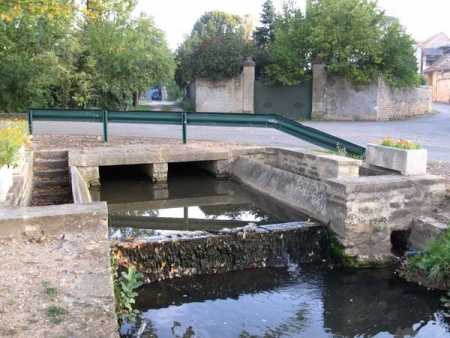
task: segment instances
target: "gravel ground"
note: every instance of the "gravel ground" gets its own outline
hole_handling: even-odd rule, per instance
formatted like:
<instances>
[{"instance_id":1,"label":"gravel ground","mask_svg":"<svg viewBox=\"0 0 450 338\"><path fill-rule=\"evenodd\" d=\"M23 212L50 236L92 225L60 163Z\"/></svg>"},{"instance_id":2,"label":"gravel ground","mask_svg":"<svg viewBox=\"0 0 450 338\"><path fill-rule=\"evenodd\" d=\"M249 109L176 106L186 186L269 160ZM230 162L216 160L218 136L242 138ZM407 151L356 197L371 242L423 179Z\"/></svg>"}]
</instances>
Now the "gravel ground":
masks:
<instances>
[{"instance_id":1,"label":"gravel ground","mask_svg":"<svg viewBox=\"0 0 450 338\"><path fill-rule=\"evenodd\" d=\"M2 293L0 300L0 336L5 337L111 337L116 336L103 334L102 327L110 324L108 316L101 313L108 311L102 307L114 306L112 304L96 304L94 296L91 304L79 304L74 285L83 278L88 278L93 272L92 257L84 256L85 251L79 253L76 260L71 260L70 267L56 262L68 262L67 250L78 250L90 244L69 241L62 235L51 238L44 236L37 238L0 238L0 289ZM110 148L136 144L167 148L183 146L181 140L128 137L114 137L109 143L104 143L97 136L36 135L32 146L34 150L45 149L88 149L93 147ZM450 183L450 162L430 162L429 173L444 176ZM241 144L204 141L190 141L190 146L199 147L235 147ZM50 315L48 311L53 305L65 309L68 313Z\"/></svg>"}]
</instances>

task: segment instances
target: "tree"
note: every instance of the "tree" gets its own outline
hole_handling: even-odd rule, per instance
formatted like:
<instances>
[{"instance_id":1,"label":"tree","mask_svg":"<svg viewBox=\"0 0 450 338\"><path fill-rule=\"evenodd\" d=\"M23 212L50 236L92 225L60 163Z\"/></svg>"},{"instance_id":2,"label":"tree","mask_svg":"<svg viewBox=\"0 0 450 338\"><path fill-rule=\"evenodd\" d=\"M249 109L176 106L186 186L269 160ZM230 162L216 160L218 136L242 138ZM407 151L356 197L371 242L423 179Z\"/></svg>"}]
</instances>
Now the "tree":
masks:
<instances>
[{"instance_id":1,"label":"tree","mask_svg":"<svg viewBox=\"0 0 450 338\"><path fill-rule=\"evenodd\" d=\"M90 99L87 104L102 108L122 110L130 109L133 103L133 93L139 93L172 77L175 65L162 31L155 27L152 19L143 15L137 19L128 19L128 12L111 14L111 10L109 16L100 15L94 19L90 19L89 23L84 30L82 39L84 50L80 60L89 60L87 64L80 63L80 70L91 75L92 90L89 94ZM85 105L87 100L82 101Z\"/></svg>"},{"instance_id":2,"label":"tree","mask_svg":"<svg viewBox=\"0 0 450 338\"><path fill-rule=\"evenodd\" d=\"M311 50L311 59L322 58L327 66L327 71L332 74L336 74L347 78L357 84L361 84L372 81L376 78L381 60L381 44L382 28L385 23L384 15L378 8L376 2L371 0L308 0L306 4L306 19L309 30L307 40Z\"/></svg>"},{"instance_id":3,"label":"tree","mask_svg":"<svg viewBox=\"0 0 450 338\"><path fill-rule=\"evenodd\" d=\"M176 74L176 78L178 85L182 87L192 81L196 76L213 79L221 79L233 77L239 74L244 60L252 53L250 44L246 37L248 36L246 21L238 16L223 12L216 11L206 13L200 17L194 25L190 35L185 40L178 48L176 54L177 67Z\"/></svg>"},{"instance_id":4,"label":"tree","mask_svg":"<svg viewBox=\"0 0 450 338\"><path fill-rule=\"evenodd\" d=\"M289 85L297 84L309 79L311 71L310 68L310 53L307 41L309 30L301 10L293 7L291 3L283 5L283 13L277 17L274 24L276 31L275 35L276 43L269 44L267 50L267 60L264 71L265 75L263 79L265 83L280 82Z\"/></svg>"},{"instance_id":5,"label":"tree","mask_svg":"<svg viewBox=\"0 0 450 338\"><path fill-rule=\"evenodd\" d=\"M2 80L0 84L0 111L13 111L18 110L22 111L31 106L49 106L52 99L50 87L42 82L43 87L39 86L40 78L55 76L47 66L49 61L39 57L44 54L50 55L52 51L61 46L63 40L68 38L68 32L71 28L74 16L74 12L69 13L70 1L56 1L61 6L50 9L48 13L41 13L47 6L40 2L22 2L15 7L8 8L0 21L0 76ZM12 5L10 0L0 6ZM61 13L61 8L68 9ZM28 7L22 7L28 3Z\"/></svg>"},{"instance_id":6,"label":"tree","mask_svg":"<svg viewBox=\"0 0 450 338\"><path fill-rule=\"evenodd\" d=\"M254 58L256 65L255 70L255 74L257 79L261 79L265 82L270 82L265 71L265 67L268 63L267 46L275 42L275 18L276 16L275 9L271 0L266 0L263 5L262 12L260 16L260 20L261 26L256 27L252 35L256 49L255 53Z\"/></svg>"},{"instance_id":7,"label":"tree","mask_svg":"<svg viewBox=\"0 0 450 338\"><path fill-rule=\"evenodd\" d=\"M10 22L22 17L25 14L38 17L44 17L48 19L59 18L63 18L73 13L73 1L57 0L48 0L44 1L40 0L3 0L0 4L0 20L6 22Z\"/></svg>"},{"instance_id":8,"label":"tree","mask_svg":"<svg viewBox=\"0 0 450 338\"><path fill-rule=\"evenodd\" d=\"M415 42L412 37L408 34L398 20L391 20L388 24L382 37L381 43L382 49L382 60L380 64L380 70L386 82L391 85L401 87L410 86L418 86L420 83L420 77L418 73L418 67L415 55L415 50L414 46Z\"/></svg>"},{"instance_id":9,"label":"tree","mask_svg":"<svg viewBox=\"0 0 450 338\"><path fill-rule=\"evenodd\" d=\"M19 5L13 6L17 1L7 0L2 6L10 6L0 20L0 101L0 111L23 111L29 107L97 107L107 109L129 109L133 101L133 92L136 102L140 92L172 78L175 65L173 57L167 45L163 32L156 27L151 17L143 16L136 18L131 15L137 0L94 0L78 1L80 12L76 11L73 0L53 0L47 1L21 0ZM55 8L48 8L49 4L55 4Z\"/></svg>"},{"instance_id":10,"label":"tree","mask_svg":"<svg viewBox=\"0 0 450 338\"><path fill-rule=\"evenodd\" d=\"M277 81L288 84L298 83L308 78L311 68L311 63L317 59L322 59L326 65L328 74L335 74L345 78L358 85L374 81L379 75L383 76L393 86L418 85L418 77L413 74L416 65L412 40L399 23L388 20L373 0L307 0L305 16L290 3L286 5L283 12L275 21L275 43L268 44L268 63L266 71L272 81Z\"/></svg>"},{"instance_id":11,"label":"tree","mask_svg":"<svg viewBox=\"0 0 450 338\"><path fill-rule=\"evenodd\" d=\"M265 49L269 43L273 43L275 40L275 26L274 24L276 15L274 6L272 0L266 0L263 5L262 12L260 16L260 22L262 25L255 28L252 35L256 46L261 49Z\"/></svg>"}]
</instances>

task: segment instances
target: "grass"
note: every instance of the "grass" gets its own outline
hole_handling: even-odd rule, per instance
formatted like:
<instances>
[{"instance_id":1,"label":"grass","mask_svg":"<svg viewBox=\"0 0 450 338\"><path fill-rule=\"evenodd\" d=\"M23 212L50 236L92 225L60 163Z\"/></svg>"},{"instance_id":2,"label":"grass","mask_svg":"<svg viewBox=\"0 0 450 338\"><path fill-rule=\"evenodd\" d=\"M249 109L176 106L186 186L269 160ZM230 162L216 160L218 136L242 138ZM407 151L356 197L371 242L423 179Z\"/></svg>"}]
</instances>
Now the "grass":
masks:
<instances>
[{"instance_id":1,"label":"grass","mask_svg":"<svg viewBox=\"0 0 450 338\"><path fill-rule=\"evenodd\" d=\"M47 300L52 301L56 298L57 294L57 290L55 287L51 287L49 282L47 281L43 281L42 284L44 288L44 292L46 296Z\"/></svg>"},{"instance_id":2,"label":"grass","mask_svg":"<svg viewBox=\"0 0 450 338\"><path fill-rule=\"evenodd\" d=\"M0 334L3 336L14 336L18 334L18 331L14 328L9 328L3 327L1 328L0 329Z\"/></svg>"},{"instance_id":3,"label":"grass","mask_svg":"<svg viewBox=\"0 0 450 338\"><path fill-rule=\"evenodd\" d=\"M339 150L338 151L334 151L322 148L313 148L310 150L317 152L319 152L332 155L341 156L353 159L359 160L363 160L365 159L365 155L361 155L351 154L347 152L345 148L341 147L338 147Z\"/></svg>"},{"instance_id":4,"label":"grass","mask_svg":"<svg viewBox=\"0 0 450 338\"><path fill-rule=\"evenodd\" d=\"M422 270L428 274L428 280L435 282L441 282L450 277L450 228L449 228L439 237L431 240L424 248L426 253L422 255L417 255L412 258L408 268Z\"/></svg>"},{"instance_id":5,"label":"grass","mask_svg":"<svg viewBox=\"0 0 450 338\"><path fill-rule=\"evenodd\" d=\"M150 111L150 106L148 105L143 105L139 104L137 108L134 110L141 111Z\"/></svg>"},{"instance_id":6,"label":"grass","mask_svg":"<svg viewBox=\"0 0 450 338\"><path fill-rule=\"evenodd\" d=\"M67 310L61 307L57 306L52 306L47 309L47 315L50 319L51 323L55 324L55 325L59 324L64 321L64 316L69 313Z\"/></svg>"}]
</instances>

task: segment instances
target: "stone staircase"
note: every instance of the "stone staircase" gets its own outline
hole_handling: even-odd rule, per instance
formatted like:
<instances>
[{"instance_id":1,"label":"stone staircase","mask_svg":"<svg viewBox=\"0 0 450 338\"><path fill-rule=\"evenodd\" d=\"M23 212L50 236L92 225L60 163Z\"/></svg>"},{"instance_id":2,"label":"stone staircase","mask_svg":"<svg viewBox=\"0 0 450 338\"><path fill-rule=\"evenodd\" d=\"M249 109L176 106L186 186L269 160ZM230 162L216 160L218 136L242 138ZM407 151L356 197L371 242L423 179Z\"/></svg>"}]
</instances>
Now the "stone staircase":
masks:
<instances>
[{"instance_id":1,"label":"stone staircase","mask_svg":"<svg viewBox=\"0 0 450 338\"><path fill-rule=\"evenodd\" d=\"M68 151L38 151L34 153L33 170L33 189L32 193L31 206L36 206L53 205L73 203L73 199L70 175L68 163Z\"/></svg>"}]
</instances>

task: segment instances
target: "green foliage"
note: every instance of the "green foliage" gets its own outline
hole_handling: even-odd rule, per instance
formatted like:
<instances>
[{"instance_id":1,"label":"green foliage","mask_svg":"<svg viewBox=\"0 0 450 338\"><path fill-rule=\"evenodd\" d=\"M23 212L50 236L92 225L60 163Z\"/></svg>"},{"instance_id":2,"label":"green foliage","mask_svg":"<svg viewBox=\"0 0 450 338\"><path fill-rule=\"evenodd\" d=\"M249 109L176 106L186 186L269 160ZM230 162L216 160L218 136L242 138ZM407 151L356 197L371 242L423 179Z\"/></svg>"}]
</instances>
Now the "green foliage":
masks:
<instances>
[{"instance_id":1,"label":"green foliage","mask_svg":"<svg viewBox=\"0 0 450 338\"><path fill-rule=\"evenodd\" d=\"M145 91L152 86L172 79L175 66L174 58L167 45L163 32L155 26L152 18L142 15L136 18L132 16L136 0L92 0L80 3L81 13L71 0L51 0L61 4L57 14L56 7L51 10L52 15L44 15L37 11L14 11L8 20L0 18L0 99L0 111L13 112L22 112L31 106L39 107L84 108L96 107L106 109L131 109L133 94Z\"/></svg>"},{"instance_id":2,"label":"green foliage","mask_svg":"<svg viewBox=\"0 0 450 338\"><path fill-rule=\"evenodd\" d=\"M275 43L275 17L276 15L274 6L272 0L266 0L263 5L262 14L261 12L260 20L261 26L256 27L252 35L255 44L258 48L263 49L267 47L269 43Z\"/></svg>"},{"instance_id":3,"label":"green foliage","mask_svg":"<svg viewBox=\"0 0 450 338\"><path fill-rule=\"evenodd\" d=\"M381 52L382 60L379 66L379 69L387 83L395 87L409 87L418 86L420 83L420 77L418 73L418 68L415 55L414 41L411 36L407 33L398 20L392 20L385 28L381 41Z\"/></svg>"},{"instance_id":4,"label":"green foliage","mask_svg":"<svg viewBox=\"0 0 450 338\"><path fill-rule=\"evenodd\" d=\"M330 244L330 251L331 259L338 264L347 267L358 267L358 262L356 257L349 256L345 254L345 250L342 244L340 243L336 233L329 228Z\"/></svg>"},{"instance_id":5,"label":"green foliage","mask_svg":"<svg viewBox=\"0 0 450 338\"><path fill-rule=\"evenodd\" d=\"M195 24L191 33L178 48L176 54L177 67L175 76L177 84L182 88L189 83L196 77L202 77L216 80L229 78L238 75L242 69L242 64L247 57L252 54L252 46L247 39L247 32L245 20L238 16L218 11L206 12Z\"/></svg>"},{"instance_id":6,"label":"green foliage","mask_svg":"<svg viewBox=\"0 0 450 338\"><path fill-rule=\"evenodd\" d=\"M53 288L48 281L43 281L42 284L44 288L44 292L48 301L54 301L57 295L57 290L54 286Z\"/></svg>"},{"instance_id":7,"label":"green foliage","mask_svg":"<svg viewBox=\"0 0 450 338\"><path fill-rule=\"evenodd\" d=\"M263 81L267 83L280 82L289 85L297 84L309 79L311 74L309 63L310 63L308 46L305 42L309 33L307 24L300 9L296 9L288 4L283 7L283 13L276 18L275 25L276 30L275 33L276 43L269 45L267 51L268 59L268 63L265 68L265 73L266 77Z\"/></svg>"},{"instance_id":8,"label":"green foliage","mask_svg":"<svg viewBox=\"0 0 450 338\"><path fill-rule=\"evenodd\" d=\"M410 269L419 269L427 273L430 281L435 282L441 282L450 277L450 228L439 237L431 240L425 247L425 254L413 256L408 267Z\"/></svg>"},{"instance_id":9,"label":"green foliage","mask_svg":"<svg viewBox=\"0 0 450 338\"><path fill-rule=\"evenodd\" d=\"M334 74L347 79L358 86L376 80L378 76L382 76L388 84L399 87L410 86L418 86L419 80L414 50L414 42L397 20L388 19L379 8L375 0L307 0L305 16L290 1L285 4L282 14L278 15L275 21L275 43L269 44L267 52L268 56L265 67L269 82L280 82L286 84L295 84L308 79L310 75L312 62L323 61L329 74Z\"/></svg>"},{"instance_id":10,"label":"green foliage","mask_svg":"<svg viewBox=\"0 0 450 338\"><path fill-rule=\"evenodd\" d=\"M306 19L309 31L307 39L310 49L312 59L322 58L327 66L327 71L331 74L336 74L347 78L356 84L360 84L372 81L376 78L378 71L377 65L381 62L380 42L384 17L377 7L376 2L369 0L308 0L306 7Z\"/></svg>"},{"instance_id":11,"label":"green foliage","mask_svg":"<svg viewBox=\"0 0 450 338\"><path fill-rule=\"evenodd\" d=\"M19 151L22 146L28 145L29 139L28 129L27 122L23 121L13 120L2 120L0 123L0 167L5 165L13 167L17 166Z\"/></svg>"},{"instance_id":12,"label":"green foliage","mask_svg":"<svg viewBox=\"0 0 450 338\"><path fill-rule=\"evenodd\" d=\"M424 75L420 75L420 85L423 86L428 85L426 77Z\"/></svg>"},{"instance_id":13,"label":"green foliage","mask_svg":"<svg viewBox=\"0 0 450 338\"><path fill-rule=\"evenodd\" d=\"M129 268L127 272L122 271L119 277L116 255L112 254L111 257L111 266L113 277L113 284L116 303L115 311L120 322L122 319L121 315L125 313L131 315L128 317L131 321L139 311L131 307L135 302L135 298L139 295L134 290L140 287L143 283L143 277L142 273L136 273L136 269L133 267Z\"/></svg>"},{"instance_id":14,"label":"green foliage","mask_svg":"<svg viewBox=\"0 0 450 338\"><path fill-rule=\"evenodd\" d=\"M69 313L67 310L61 307L57 306L50 306L47 310L47 315L50 319L51 323L56 324L54 325L60 324L63 320L64 322L64 316Z\"/></svg>"}]
</instances>

